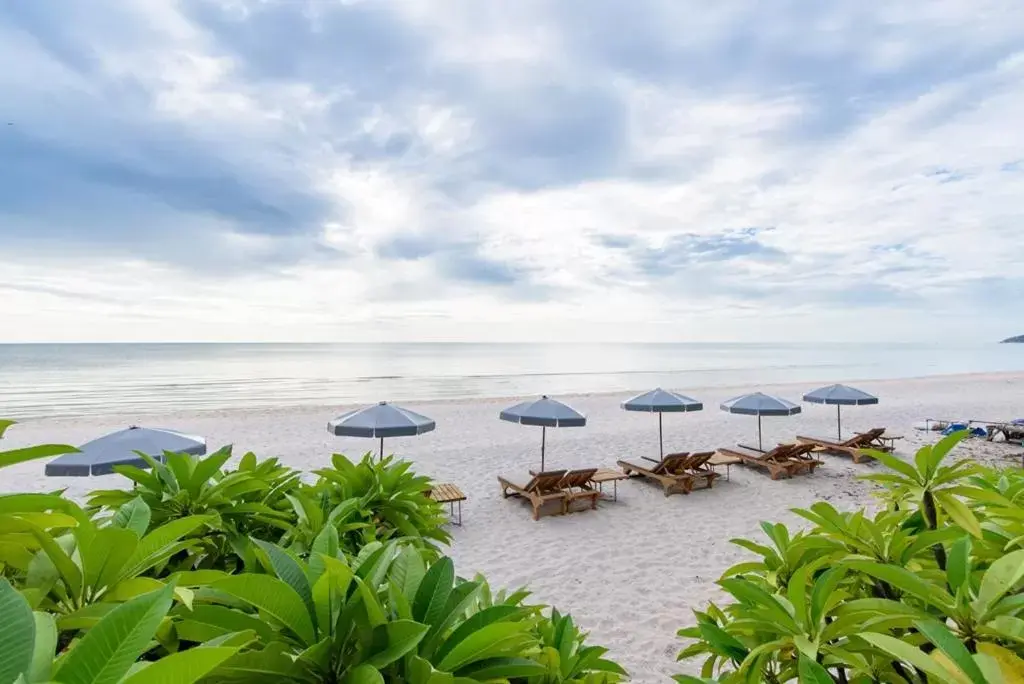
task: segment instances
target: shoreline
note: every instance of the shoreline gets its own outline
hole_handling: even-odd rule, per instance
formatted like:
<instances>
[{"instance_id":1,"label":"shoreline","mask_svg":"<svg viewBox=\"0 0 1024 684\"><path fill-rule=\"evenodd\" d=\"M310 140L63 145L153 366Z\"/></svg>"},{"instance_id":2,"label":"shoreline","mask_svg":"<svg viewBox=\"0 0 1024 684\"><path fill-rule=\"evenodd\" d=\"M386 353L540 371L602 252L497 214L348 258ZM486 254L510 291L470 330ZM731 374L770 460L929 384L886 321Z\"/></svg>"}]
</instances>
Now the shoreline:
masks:
<instances>
[{"instance_id":1,"label":"shoreline","mask_svg":"<svg viewBox=\"0 0 1024 684\"><path fill-rule=\"evenodd\" d=\"M305 412L332 409L339 413L369 405L374 401L341 403L320 403L238 406L215 408L189 408L142 410L130 413L123 411L77 413L62 413L13 419L19 424L88 419L105 420L130 416L141 418L151 416L197 417L215 415L234 415L255 412ZM784 397L802 404L802 394L823 385L834 384L835 380L819 379L798 382L738 384L664 388L685 394L718 393L722 392L738 394L769 388L776 393L797 392L801 397ZM993 380L1019 381L1024 383L1024 371L1001 371L995 372L960 373L881 378L865 378L839 381L851 385L866 384L881 386L914 382L988 381ZM417 400L404 398L382 399L408 408L455 405L470 402L492 403L520 401L538 395L532 394L503 394L499 395L475 395ZM555 393L550 396L567 401L635 395L655 388L650 386L630 389L575 393ZM11 418L2 413L0 408L0 418Z\"/></svg>"}]
</instances>

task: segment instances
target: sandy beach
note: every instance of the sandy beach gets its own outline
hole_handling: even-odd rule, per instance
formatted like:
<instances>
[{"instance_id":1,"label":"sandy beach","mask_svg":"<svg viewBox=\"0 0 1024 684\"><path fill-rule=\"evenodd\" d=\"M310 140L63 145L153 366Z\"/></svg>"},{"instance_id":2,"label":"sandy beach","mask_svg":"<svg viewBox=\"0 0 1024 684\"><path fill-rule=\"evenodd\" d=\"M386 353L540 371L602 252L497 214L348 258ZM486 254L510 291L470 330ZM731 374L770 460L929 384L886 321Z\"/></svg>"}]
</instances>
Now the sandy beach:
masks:
<instances>
[{"instance_id":1,"label":"sandy beach","mask_svg":"<svg viewBox=\"0 0 1024 684\"><path fill-rule=\"evenodd\" d=\"M407 403L395 401L437 419L437 431L419 437L389 440L384 447L414 462L417 470L441 482L456 482L469 497L463 508L464 526L454 527L451 553L462 576L483 572L495 586L529 586L536 599L570 612L640 682L665 681L670 674L694 671L694 665L674 662L681 645L675 631L691 622L691 610L719 597L714 582L724 569L747 556L728 539L756 535L761 520L798 522L788 510L823 499L842 509L871 504L871 487L854 477L877 466L854 465L846 458L825 456L826 464L813 475L772 482L763 471L733 466L729 482L721 478L713 489L664 498L661 488L641 480L618 483L618 501L602 502L598 509L532 521L528 505L500 497L496 474L522 475L539 465L540 429L500 422L497 415L512 399ZM347 407L334 406L278 409L245 409L138 416L124 415L26 421L11 428L2 447L14 448L44 441L76 444L133 423L205 435L211 448L230 443L238 456L250 450L262 456L278 456L293 467L309 470L327 464L331 452L357 456L377 445L370 441L332 437L325 424ZM926 418L1004 420L1024 416L1021 394L1024 373L952 376L849 383L881 397L879 406L844 409L844 425L855 430L887 425L890 433L904 435L896 452L905 456L937 436L913 429ZM617 459L657 455L657 416L624 412L618 406L630 393L558 396L588 416L588 427L548 431L548 467L614 466ZM704 412L664 416L666 451L705 450L756 440L756 419L719 412L720 401L757 388L797 402L802 393L824 383L708 389L673 387L705 402ZM70 497L117 484L118 476L89 479L46 479L38 462L3 470L2 491L41 491L67 487ZM835 409L804 404L802 415L764 420L766 445L790 439L796 434L835 435ZM1007 465L1020 464L1021 447L970 439L960 454Z\"/></svg>"}]
</instances>

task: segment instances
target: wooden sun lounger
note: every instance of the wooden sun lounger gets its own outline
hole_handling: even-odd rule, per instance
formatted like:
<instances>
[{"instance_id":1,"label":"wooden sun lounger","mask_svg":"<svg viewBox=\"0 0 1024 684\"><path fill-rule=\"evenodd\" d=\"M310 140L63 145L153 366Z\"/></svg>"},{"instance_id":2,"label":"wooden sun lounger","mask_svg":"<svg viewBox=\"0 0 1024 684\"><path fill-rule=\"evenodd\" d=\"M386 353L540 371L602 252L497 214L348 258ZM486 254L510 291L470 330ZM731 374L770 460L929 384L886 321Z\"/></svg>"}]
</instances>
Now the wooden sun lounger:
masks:
<instances>
[{"instance_id":1,"label":"wooden sun lounger","mask_svg":"<svg viewBox=\"0 0 1024 684\"><path fill-rule=\"evenodd\" d=\"M824 438L801 436L796 437L798 443L813 446L827 453L840 453L849 455L855 463L860 463L863 458L871 458L862 450L874 448L885 451L892 451L891 447L886 446L880 447L873 445L874 441L882 436L886 428L876 428L865 433L861 433L841 442Z\"/></svg>"},{"instance_id":2,"label":"wooden sun lounger","mask_svg":"<svg viewBox=\"0 0 1024 684\"><path fill-rule=\"evenodd\" d=\"M780 444L770 451L763 453L727 448L718 449L718 453L739 459L742 464L760 467L767 469L772 480L776 480L783 475L790 477L795 474L805 471L813 471L814 466L802 463L792 456L797 452L797 444Z\"/></svg>"},{"instance_id":3,"label":"wooden sun lounger","mask_svg":"<svg viewBox=\"0 0 1024 684\"><path fill-rule=\"evenodd\" d=\"M797 444L792 444L792 450L788 456L788 459L798 464L800 473L805 470L812 475L815 468L824 463L813 456L817 448L813 445Z\"/></svg>"},{"instance_id":4,"label":"wooden sun lounger","mask_svg":"<svg viewBox=\"0 0 1024 684\"><path fill-rule=\"evenodd\" d=\"M655 481L662 485L666 497L676 493L689 494L698 480L703 480L709 489L717 476L707 464L714 452L691 454L685 452L667 455L654 466L640 465L622 460L617 462L626 475L644 477Z\"/></svg>"},{"instance_id":5,"label":"wooden sun lounger","mask_svg":"<svg viewBox=\"0 0 1024 684\"><path fill-rule=\"evenodd\" d=\"M591 480L597 472L597 468L570 470L561 479L559 486L566 496L566 510L569 511L573 502L579 499L590 499L590 509L596 509L598 500L600 496L600 491L592 486Z\"/></svg>"},{"instance_id":6,"label":"wooden sun lounger","mask_svg":"<svg viewBox=\"0 0 1024 684\"><path fill-rule=\"evenodd\" d=\"M514 497L522 497L531 503L533 510L533 520L539 520L541 510L544 505L553 501L560 502L559 514L565 514L567 510L567 494L560 486L560 484L567 471L563 470L541 472L534 475L526 485L518 485L510 478L498 476L504 498Z\"/></svg>"}]
</instances>

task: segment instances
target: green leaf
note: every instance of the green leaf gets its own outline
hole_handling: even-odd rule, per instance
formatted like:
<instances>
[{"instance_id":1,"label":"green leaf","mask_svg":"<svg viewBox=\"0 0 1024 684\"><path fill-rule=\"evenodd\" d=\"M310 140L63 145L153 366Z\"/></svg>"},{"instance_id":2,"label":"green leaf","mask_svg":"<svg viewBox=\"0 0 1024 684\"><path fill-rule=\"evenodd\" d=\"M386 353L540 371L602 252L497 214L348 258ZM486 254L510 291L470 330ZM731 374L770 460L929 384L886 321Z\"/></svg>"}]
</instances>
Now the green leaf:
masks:
<instances>
[{"instance_id":1,"label":"green leaf","mask_svg":"<svg viewBox=\"0 0 1024 684\"><path fill-rule=\"evenodd\" d=\"M410 602L414 601L418 589L426 573L426 567L420 550L412 547L404 547L391 567L391 576L400 590Z\"/></svg>"},{"instance_id":2,"label":"green leaf","mask_svg":"<svg viewBox=\"0 0 1024 684\"><path fill-rule=\"evenodd\" d=\"M33 661L33 657L35 621L32 610L27 602L11 585L6 579L0 578L0 633L0 682L12 682L22 674L29 671Z\"/></svg>"},{"instance_id":3,"label":"green leaf","mask_svg":"<svg viewBox=\"0 0 1024 684\"><path fill-rule=\"evenodd\" d=\"M496 605L487 607L471 616L452 632L434 655L434 660L442 660L455 648L470 636L491 625L501 623L522 614L523 609L513 605Z\"/></svg>"},{"instance_id":4,"label":"green leaf","mask_svg":"<svg viewBox=\"0 0 1024 684\"><path fill-rule=\"evenodd\" d=\"M315 612L311 586L307 575L299 560L277 545L252 538L253 542L266 553L273 569L278 578L287 583L302 599L305 604L309 615L314 616Z\"/></svg>"},{"instance_id":5,"label":"green leaf","mask_svg":"<svg viewBox=\"0 0 1024 684\"><path fill-rule=\"evenodd\" d=\"M942 684L969 684L969 680L965 677L959 678L916 647L901 640L887 635L875 633L862 633L859 637L884 652L924 672Z\"/></svg>"},{"instance_id":6,"label":"green leaf","mask_svg":"<svg viewBox=\"0 0 1024 684\"><path fill-rule=\"evenodd\" d=\"M34 616L35 628L35 640L28 680L34 682L45 682L50 680L52 665L55 657L58 640L58 630L53 616L47 613L35 612ZM4 613L1 608L0 613Z\"/></svg>"},{"instance_id":7,"label":"green leaf","mask_svg":"<svg viewBox=\"0 0 1024 684\"><path fill-rule=\"evenodd\" d=\"M915 622L915 627L930 641L949 657L970 679L973 684L987 684L985 678L971 654L966 647L947 627L936 620Z\"/></svg>"},{"instance_id":8,"label":"green leaf","mask_svg":"<svg viewBox=\"0 0 1024 684\"><path fill-rule=\"evenodd\" d=\"M224 592L272 616L296 635L304 645L309 646L316 642L316 638L312 619L301 597L286 583L276 578L264 575L244 574L229 577L209 585L211 589Z\"/></svg>"},{"instance_id":9,"label":"green leaf","mask_svg":"<svg viewBox=\"0 0 1024 684\"><path fill-rule=\"evenodd\" d=\"M385 679L377 669L370 665L366 664L361 664L351 670L344 678L343 684L385 684Z\"/></svg>"},{"instance_id":10,"label":"green leaf","mask_svg":"<svg viewBox=\"0 0 1024 684\"><path fill-rule=\"evenodd\" d=\"M376 628L382 630L386 640L386 648L373 654L364 661L377 668L384 668L414 650L428 630L428 626L407 620L398 620Z\"/></svg>"},{"instance_id":11,"label":"green leaf","mask_svg":"<svg viewBox=\"0 0 1024 684\"><path fill-rule=\"evenodd\" d=\"M800 684L835 684L835 681L824 667L814 660L801 655L798 662L799 680Z\"/></svg>"},{"instance_id":12,"label":"green leaf","mask_svg":"<svg viewBox=\"0 0 1024 684\"><path fill-rule=\"evenodd\" d=\"M515 654L531 642L532 638L527 633L530 624L522 622L499 622L486 626L467 637L447 654L437 666L440 670L458 673L459 669L474 662L488 658Z\"/></svg>"},{"instance_id":13,"label":"green leaf","mask_svg":"<svg viewBox=\"0 0 1024 684\"><path fill-rule=\"evenodd\" d=\"M413 614L415 619L422 624L431 625L440 620L452 589L454 578L454 563L450 557L442 557L428 569L419 587L413 602Z\"/></svg>"},{"instance_id":14,"label":"green leaf","mask_svg":"<svg viewBox=\"0 0 1024 684\"><path fill-rule=\"evenodd\" d=\"M82 565L84 585L95 591L114 586L118 581L122 569L139 544L139 538L134 531L117 527L106 527L80 537L78 547Z\"/></svg>"},{"instance_id":15,"label":"green leaf","mask_svg":"<svg viewBox=\"0 0 1024 684\"><path fill-rule=\"evenodd\" d=\"M972 511L958 498L952 494L940 491L934 493L935 499L951 520L974 537L978 539L982 538L982 529L979 521Z\"/></svg>"},{"instance_id":16,"label":"green leaf","mask_svg":"<svg viewBox=\"0 0 1024 684\"><path fill-rule=\"evenodd\" d=\"M151 509L140 496L121 506L111 520L111 525L133 531L140 539L147 533L151 518Z\"/></svg>"},{"instance_id":17,"label":"green leaf","mask_svg":"<svg viewBox=\"0 0 1024 684\"><path fill-rule=\"evenodd\" d=\"M207 648L195 648L165 656L123 680L120 684L193 684L214 670L237 652L238 648L228 647L211 647Z\"/></svg>"},{"instance_id":18,"label":"green leaf","mask_svg":"<svg viewBox=\"0 0 1024 684\"><path fill-rule=\"evenodd\" d=\"M943 588L934 583L921 579L918 575L903 568L870 561L862 561L857 560L845 562L845 566L865 573L882 580L924 602L944 610L952 611L953 599Z\"/></svg>"},{"instance_id":19,"label":"green leaf","mask_svg":"<svg viewBox=\"0 0 1024 684\"><path fill-rule=\"evenodd\" d=\"M31 530L45 555L55 568L60 578L64 583L69 595L76 599L81 598L83 590L83 577L79 568L71 559L68 554L49 533L33 525Z\"/></svg>"},{"instance_id":20,"label":"green leaf","mask_svg":"<svg viewBox=\"0 0 1024 684\"><path fill-rule=\"evenodd\" d=\"M180 540L206 524L212 520L209 516L199 515L181 518L167 523L151 531L141 539L133 554L126 562L121 575L122 580L142 573L165 560L182 548Z\"/></svg>"},{"instance_id":21,"label":"green leaf","mask_svg":"<svg viewBox=\"0 0 1024 684\"><path fill-rule=\"evenodd\" d=\"M96 624L60 662L54 678L62 684L116 684L127 674L132 665L149 646L161 622L171 607L173 587L169 585L164 589L139 597L117 607Z\"/></svg>"},{"instance_id":22,"label":"green leaf","mask_svg":"<svg viewBox=\"0 0 1024 684\"><path fill-rule=\"evenodd\" d=\"M971 562L970 555L972 546L970 537L965 536L957 540L952 546L948 555L946 572L947 576L947 582L953 592L956 592L964 586L970 576L971 568Z\"/></svg>"},{"instance_id":23,"label":"green leaf","mask_svg":"<svg viewBox=\"0 0 1024 684\"><path fill-rule=\"evenodd\" d=\"M0 468L38 459L52 457L70 453L79 453L78 449L72 446L66 445L40 445L30 447L0 452Z\"/></svg>"},{"instance_id":24,"label":"green leaf","mask_svg":"<svg viewBox=\"0 0 1024 684\"><path fill-rule=\"evenodd\" d=\"M0 419L0 438L4 438L3 437L5 433L8 428L16 423L16 421L5 419Z\"/></svg>"},{"instance_id":25,"label":"green leaf","mask_svg":"<svg viewBox=\"0 0 1024 684\"><path fill-rule=\"evenodd\" d=\"M1018 584L1024 577L1024 550L1019 550L1003 556L994 562L984 574L975 604L975 611L984 616L998 600Z\"/></svg>"},{"instance_id":26,"label":"green leaf","mask_svg":"<svg viewBox=\"0 0 1024 684\"><path fill-rule=\"evenodd\" d=\"M482 660L460 669L458 673L460 677L482 682L514 680L545 675L547 668L535 661L520 657L501 657ZM575 679L571 681L587 681Z\"/></svg>"}]
</instances>

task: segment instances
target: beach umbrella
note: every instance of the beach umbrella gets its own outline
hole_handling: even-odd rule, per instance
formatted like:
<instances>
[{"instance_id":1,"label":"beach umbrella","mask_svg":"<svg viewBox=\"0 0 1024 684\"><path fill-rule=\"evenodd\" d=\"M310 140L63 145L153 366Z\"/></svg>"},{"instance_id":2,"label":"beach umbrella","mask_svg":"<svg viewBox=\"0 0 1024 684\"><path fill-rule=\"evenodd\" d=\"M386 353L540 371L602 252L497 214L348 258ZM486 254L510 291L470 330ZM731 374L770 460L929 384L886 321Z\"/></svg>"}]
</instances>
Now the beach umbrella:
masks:
<instances>
[{"instance_id":1,"label":"beach umbrella","mask_svg":"<svg viewBox=\"0 0 1024 684\"><path fill-rule=\"evenodd\" d=\"M351 411L328 422L328 431L337 436L345 436L380 439L380 457L384 456L383 445L384 438L406 436L414 436L435 430L436 424L434 420L400 407L382 401L375 405Z\"/></svg>"},{"instance_id":2,"label":"beach umbrella","mask_svg":"<svg viewBox=\"0 0 1024 684\"><path fill-rule=\"evenodd\" d=\"M735 397L721 404L721 409L733 414L748 415L756 415L758 419L758 450L763 450L762 437L762 427L761 420L763 416L788 416L800 413L802 409L797 405L784 399L757 392Z\"/></svg>"},{"instance_id":3,"label":"beach umbrella","mask_svg":"<svg viewBox=\"0 0 1024 684\"><path fill-rule=\"evenodd\" d=\"M802 399L806 402L829 405L835 405L837 412L837 438L842 440L841 427L841 410L842 406L878 405L879 399L874 396L855 388L840 384L835 384L817 389L804 395Z\"/></svg>"},{"instance_id":4,"label":"beach umbrella","mask_svg":"<svg viewBox=\"0 0 1024 684\"><path fill-rule=\"evenodd\" d=\"M622 403L622 409L629 411L658 413L659 433L659 456L664 458L663 437L663 428L662 413L668 413L699 411L703 409L703 403L689 397L659 388L638 395Z\"/></svg>"},{"instance_id":5,"label":"beach umbrella","mask_svg":"<svg viewBox=\"0 0 1024 684\"><path fill-rule=\"evenodd\" d=\"M206 453L206 441L201 437L188 435L171 430L130 426L129 428L106 435L82 445L77 453L66 454L46 464L45 476L83 476L111 474L115 465L130 465L142 468L148 467L147 462L139 456L139 452L160 459L164 452L202 455Z\"/></svg>"},{"instance_id":6,"label":"beach umbrella","mask_svg":"<svg viewBox=\"0 0 1024 684\"><path fill-rule=\"evenodd\" d=\"M500 412L499 416L501 420L525 425L542 427L541 456L541 473L545 467L546 437L546 428L551 427L581 427L586 425L586 417L571 407L559 401L544 396L537 400L522 402Z\"/></svg>"}]
</instances>

